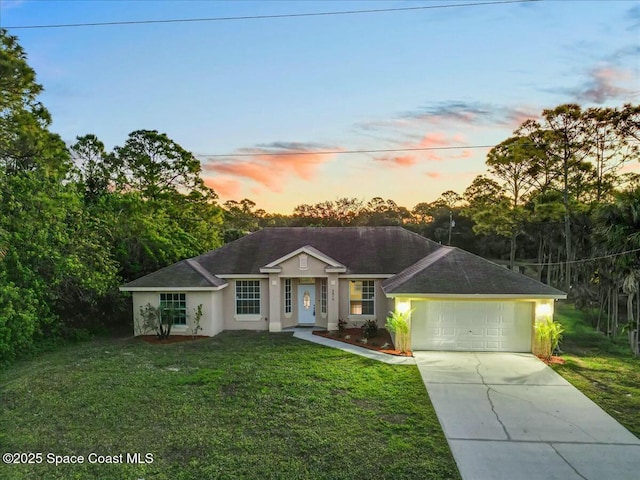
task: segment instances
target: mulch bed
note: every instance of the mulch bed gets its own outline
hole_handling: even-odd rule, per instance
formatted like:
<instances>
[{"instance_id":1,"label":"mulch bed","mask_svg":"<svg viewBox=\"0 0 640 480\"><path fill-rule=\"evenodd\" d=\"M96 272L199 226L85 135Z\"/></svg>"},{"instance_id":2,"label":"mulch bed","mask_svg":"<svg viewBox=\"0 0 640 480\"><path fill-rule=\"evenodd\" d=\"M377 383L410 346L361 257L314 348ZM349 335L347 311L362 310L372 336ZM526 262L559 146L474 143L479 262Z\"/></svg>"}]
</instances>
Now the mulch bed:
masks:
<instances>
[{"instance_id":1,"label":"mulch bed","mask_svg":"<svg viewBox=\"0 0 640 480\"><path fill-rule=\"evenodd\" d=\"M549 359L543 357L539 355L536 355L538 358L548 365L557 364L561 365L565 364L565 360L561 357L553 356Z\"/></svg>"},{"instance_id":2,"label":"mulch bed","mask_svg":"<svg viewBox=\"0 0 640 480\"><path fill-rule=\"evenodd\" d=\"M334 340L372 350L392 355L401 356L413 356L411 352L402 353L394 348L390 333L385 329L379 329L376 337L369 339L366 344L361 342L364 337L360 328L349 328L342 331L313 331L313 334ZM391 348L382 349L382 347L386 342ZM348 336L351 338L346 338Z\"/></svg>"},{"instance_id":3,"label":"mulch bed","mask_svg":"<svg viewBox=\"0 0 640 480\"><path fill-rule=\"evenodd\" d=\"M170 344L202 339L211 338L207 336L197 335L171 335L167 338L163 339L159 339L156 335L143 335L138 337L139 338L144 341L151 344Z\"/></svg>"}]
</instances>

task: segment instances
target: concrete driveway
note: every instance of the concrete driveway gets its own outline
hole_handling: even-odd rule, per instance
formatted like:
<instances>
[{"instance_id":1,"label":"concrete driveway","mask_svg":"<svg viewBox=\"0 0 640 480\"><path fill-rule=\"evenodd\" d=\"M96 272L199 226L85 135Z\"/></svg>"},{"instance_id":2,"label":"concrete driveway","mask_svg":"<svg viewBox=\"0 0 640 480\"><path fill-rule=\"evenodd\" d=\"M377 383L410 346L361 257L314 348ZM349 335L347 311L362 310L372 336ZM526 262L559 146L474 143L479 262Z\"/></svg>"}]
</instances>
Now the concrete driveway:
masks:
<instances>
[{"instance_id":1,"label":"concrete driveway","mask_svg":"<svg viewBox=\"0 0 640 480\"><path fill-rule=\"evenodd\" d=\"M500 353L414 352L417 365L464 480L585 480L636 480L640 478L640 440L632 434L580 392L533 355Z\"/></svg>"}]
</instances>

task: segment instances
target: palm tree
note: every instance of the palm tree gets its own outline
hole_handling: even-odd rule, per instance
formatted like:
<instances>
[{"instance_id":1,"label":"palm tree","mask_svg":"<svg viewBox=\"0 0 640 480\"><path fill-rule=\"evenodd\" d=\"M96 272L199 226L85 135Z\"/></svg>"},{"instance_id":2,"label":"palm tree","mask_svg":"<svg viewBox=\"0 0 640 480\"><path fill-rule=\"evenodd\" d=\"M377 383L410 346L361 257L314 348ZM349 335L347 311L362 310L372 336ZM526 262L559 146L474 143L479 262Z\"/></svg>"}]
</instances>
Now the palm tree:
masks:
<instances>
[{"instance_id":1,"label":"palm tree","mask_svg":"<svg viewBox=\"0 0 640 480\"><path fill-rule=\"evenodd\" d=\"M640 186L617 193L614 203L602 206L596 214L595 223L595 239L601 247L601 254L612 256L603 261L602 269L610 268L612 286L617 290L621 289L623 294L627 296L627 317L629 325L634 324L635 336L632 340L634 353L638 354L638 333L640 329L640 298L638 300L640 280ZM636 315L634 315L634 299L636 306Z\"/></svg>"}]
</instances>

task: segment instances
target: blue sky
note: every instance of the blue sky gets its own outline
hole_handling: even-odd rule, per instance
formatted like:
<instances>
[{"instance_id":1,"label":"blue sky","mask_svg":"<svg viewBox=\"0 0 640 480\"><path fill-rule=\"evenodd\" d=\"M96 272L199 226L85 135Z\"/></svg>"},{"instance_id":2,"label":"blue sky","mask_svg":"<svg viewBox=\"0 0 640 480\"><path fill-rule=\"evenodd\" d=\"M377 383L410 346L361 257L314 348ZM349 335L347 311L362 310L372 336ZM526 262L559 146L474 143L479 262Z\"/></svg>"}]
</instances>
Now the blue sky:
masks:
<instances>
[{"instance_id":1,"label":"blue sky","mask_svg":"<svg viewBox=\"0 0 640 480\"><path fill-rule=\"evenodd\" d=\"M411 209L418 202L433 201L446 189L462 193L477 174L484 173L487 148L463 148L500 143L526 118L534 118L544 109L570 102L588 106L619 106L627 102L638 103L640 91L640 1L551 1L458 7L452 4L479 3L475 0L443 1L268 1L57 1L1 0L0 25L6 27L33 25L271 15L448 5L448 8L327 16L64 28L13 29L46 91L41 99L53 115L53 130L69 142L86 133L96 133L109 148L123 144L131 130L146 129L161 130L202 159L206 181L219 193L221 200L250 198L267 211L290 213L295 205L345 197L385 197ZM319 155L312 152L419 148L423 147L462 147L452 150Z\"/></svg>"}]
</instances>

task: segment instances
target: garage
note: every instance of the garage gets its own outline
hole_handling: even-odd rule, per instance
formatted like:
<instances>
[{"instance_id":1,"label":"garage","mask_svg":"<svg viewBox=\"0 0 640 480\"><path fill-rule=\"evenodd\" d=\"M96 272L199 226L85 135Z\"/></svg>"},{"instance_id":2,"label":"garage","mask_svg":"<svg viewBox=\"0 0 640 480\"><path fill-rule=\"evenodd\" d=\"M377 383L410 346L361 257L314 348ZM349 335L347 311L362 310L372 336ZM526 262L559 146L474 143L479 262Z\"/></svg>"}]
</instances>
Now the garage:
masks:
<instances>
[{"instance_id":1,"label":"garage","mask_svg":"<svg viewBox=\"0 0 640 480\"><path fill-rule=\"evenodd\" d=\"M523 301L425 301L412 301L412 350L486 351L531 352L534 314L534 303Z\"/></svg>"}]
</instances>

